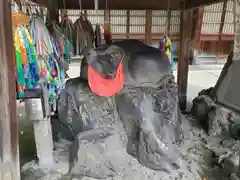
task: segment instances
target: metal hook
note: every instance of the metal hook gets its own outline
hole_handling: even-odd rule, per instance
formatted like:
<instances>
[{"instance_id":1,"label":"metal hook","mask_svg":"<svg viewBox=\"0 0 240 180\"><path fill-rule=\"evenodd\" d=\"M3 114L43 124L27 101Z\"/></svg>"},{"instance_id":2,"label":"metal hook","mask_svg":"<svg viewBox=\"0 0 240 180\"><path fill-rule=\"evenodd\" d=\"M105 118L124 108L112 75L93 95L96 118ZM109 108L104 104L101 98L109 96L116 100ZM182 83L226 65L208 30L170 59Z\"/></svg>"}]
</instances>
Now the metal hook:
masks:
<instances>
[{"instance_id":1,"label":"metal hook","mask_svg":"<svg viewBox=\"0 0 240 180\"><path fill-rule=\"evenodd\" d=\"M66 10L66 2L67 1L63 0L64 10Z\"/></svg>"},{"instance_id":2,"label":"metal hook","mask_svg":"<svg viewBox=\"0 0 240 180\"><path fill-rule=\"evenodd\" d=\"M95 11L98 10L98 0L94 0L95 10Z\"/></svg>"},{"instance_id":3,"label":"metal hook","mask_svg":"<svg viewBox=\"0 0 240 180\"><path fill-rule=\"evenodd\" d=\"M108 8L108 0L105 0L106 5L105 3L105 6L107 10Z\"/></svg>"},{"instance_id":4,"label":"metal hook","mask_svg":"<svg viewBox=\"0 0 240 180\"><path fill-rule=\"evenodd\" d=\"M16 11L22 11L22 4L21 0L15 0L14 6L16 7L14 7Z\"/></svg>"},{"instance_id":5,"label":"metal hook","mask_svg":"<svg viewBox=\"0 0 240 180\"><path fill-rule=\"evenodd\" d=\"M81 13L82 11L82 0L79 0L79 5Z\"/></svg>"},{"instance_id":6,"label":"metal hook","mask_svg":"<svg viewBox=\"0 0 240 180\"><path fill-rule=\"evenodd\" d=\"M80 16L84 15L83 14L82 9L82 0L79 0L79 4L80 12Z\"/></svg>"}]
</instances>

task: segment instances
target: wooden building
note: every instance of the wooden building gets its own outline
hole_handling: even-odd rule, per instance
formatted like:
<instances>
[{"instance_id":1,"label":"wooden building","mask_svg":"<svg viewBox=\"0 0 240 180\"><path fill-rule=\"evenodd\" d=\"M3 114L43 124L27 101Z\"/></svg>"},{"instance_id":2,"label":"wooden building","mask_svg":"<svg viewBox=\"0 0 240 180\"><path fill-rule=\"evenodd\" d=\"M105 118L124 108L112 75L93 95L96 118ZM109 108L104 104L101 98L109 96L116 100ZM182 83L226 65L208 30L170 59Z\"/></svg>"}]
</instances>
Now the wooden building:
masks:
<instances>
[{"instance_id":1,"label":"wooden building","mask_svg":"<svg viewBox=\"0 0 240 180\"><path fill-rule=\"evenodd\" d=\"M188 70L189 59L192 59L192 52L194 47L201 48L201 35L199 27L201 24L202 8L193 10L193 8L221 2L217 0L171 0L166 1L150 0L147 1L143 0L120 0L109 0L106 12L106 15L110 10L127 10L127 13L137 16L145 16L145 20L141 20L142 22L137 25L133 16L133 20L127 20L128 23L132 25L132 28L128 27L126 29L126 34L121 37L116 35L115 38L143 38L146 43L151 44L161 36L161 34L158 16L162 13L164 14L161 10L166 12L167 8L173 12L167 11L167 22L174 21L174 18L178 19L178 25L173 25L170 28L172 34L170 36L174 37L174 33L179 34L178 39L179 43L178 64L178 75L177 80L179 88L179 98L181 110L185 110L186 105ZM0 19L0 57L0 100L2 103L0 107L0 179L5 180L20 180L18 146L18 123L16 113L16 103L14 71L14 56L11 13L11 0L0 0L0 10L1 14ZM59 18L59 9L79 9L79 0L36 0L35 3L48 7L52 18L56 20ZM235 40L235 46L233 60L239 60L240 54L239 47L240 35L236 33ZM239 12L240 4L239 0L235 0L236 5L234 11L237 17L235 22L236 24L235 33L240 31L239 16ZM81 9L94 9L94 1L89 0L83 1ZM106 9L106 1L99 0L98 9L102 10ZM219 29L218 37L223 38L219 34L223 34L224 27L220 24ZM143 10L146 11L141 13L134 11L128 11L129 10ZM117 19L118 16L116 11L112 11L112 15L115 14ZM138 26L141 35L134 27ZM224 16L222 14L220 22L222 22ZM175 29L179 25L179 32Z\"/></svg>"},{"instance_id":2,"label":"wooden building","mask_svg":"<svg viewBox=\"0 0 240 180\"><path fill-rule=\"evenodd\" d=\"M224 63L227 56L233 47L234 42L233 21L233 1L228 0L223 2L218 3L199 8L199 23L196 32L197 35L200 40L198 45L194 46L197 51L198 49L198 64L205 63ZM118 40L131 38L145 41L146 33L146 28L145 26L147 19L146 20L147 10L110 10L110 19L112 26L113 40ZM164 27L167 21L169 15L167 10L152 10L151 14L152 14L151 20L152 24L151 29L151 45L158 46L159 41L163 36L165 32ZM180 32L180 10L171 10L170 14L169 29L169 34L174 43L175 55L177 57L179 48ZM99 23L103 28L104 22L104 10L85 10L88 18L94 27ZM80 10L72 9L67 11L68 17L72 20L73 24L79 16ZM61 21L61 14L59 18Z\"/></svg>"}]
</instances>

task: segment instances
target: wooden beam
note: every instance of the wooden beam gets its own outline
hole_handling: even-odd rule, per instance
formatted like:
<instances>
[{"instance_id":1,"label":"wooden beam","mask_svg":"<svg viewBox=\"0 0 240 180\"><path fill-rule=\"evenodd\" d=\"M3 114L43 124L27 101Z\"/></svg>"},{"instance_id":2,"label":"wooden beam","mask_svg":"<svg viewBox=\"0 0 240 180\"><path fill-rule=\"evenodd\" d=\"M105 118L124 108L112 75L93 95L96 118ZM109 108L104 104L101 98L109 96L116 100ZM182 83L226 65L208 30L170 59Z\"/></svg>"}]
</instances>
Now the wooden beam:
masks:
<instances>
[{"instance_id":1,"label":"wooden beam","mask_svg":"<svg viewBox=\"0 0 240 180\"><path fill-rule=\"evenodd\" d=\"M179 99L180 109L184 111L186 108L187 98L187 94L188 74L188 66L189 60L191 56L191 33L192 21L192 17L193 13L192 10L186 10L185 5L183 4L181 9L180 24L180 46L178 62L178 72L177 77L178 89Z\"/></svg>"},{"instance_id":2,"label":"wooden beam","mask_svg":"<svg viewBox=\"0 0 240 180\"><path fill-rule=\"evenodd\" d=\"M146 41L146 33L130 33L128 36L129 39L133 39L144 40L146 43L145 39ZM127 36L125 34L121 33L114 33L112 34L113 40L120 40L127 39ZM155 40L159 41L161 37L165 36L164 35L163 33L152 33L152 41ZM171 40L174 41L179 41L180 37L179 39L179 34L170 34Z\"/></svg>"},{"instance_id":3,"label":"wooden beam","mask_svg":"<svg viewBox=\"0 0 240 180\"><path fill-rule=\"evenodd\" d=\"M187 0L186 5L186 9L190 9L194 8L207 6L213 4L222 2L225 0L203 0L199 1L193 0Z\"/></svg>"},{"instance_id":4,"label":"wooden beam","mask_svg":"<svg viewBox=\"0 0 240 180\"><path fill-rule=\"evenodd\" d=\"M16 95L14 62L14 58L13 37L12 23L11 10L11 0L0 0L0 10L1 14L0 19L0 58L0 100L1 104L0 109L0 173L0 180L20 180L19 154L18 131L18 124L16 108Z\"/></svg>"},{"instance_id":5,"label":"wooden beam","mask_svg":"<svg viewBox=\"0 0 240 180\"><path fill-rule=\"evenodd\" d=\"M221 20L219 30L219 36L218 40L221 41L221 38L223 33L223 29L225 22L225 18L226 14L227 2L229 1L225 0L224 0L223 5L223 7L221 15Z\"/></svg>"},{"instance_id":6,"label":"wooden beam","mask_svg":"<svg viewBox=\"0 0 240 180\"><path fill-rule=\"evenodd\" d=\"M201 34L201 41L217 41L219 36L219 34L217 33L215 34ZM233 34L222 34L221 39L222 40L234 41L235 35Z\"/></svg>"},{"instance_id":7,"label":"wooden beam","mask_svg":"<svg viewBox=\"0 0 240 180\"><path fill-rule=\"evenodd\" d=\"M110 0L112 1L108 1L108 9L121 10L144 10L148 9L157 10L166 10L168 7L168 1L162 1L160 4L159 1L153 0L148 1L144 0L120 0L122 1L116 0ZM79 0L66 0L66 8L69 9L79 9ZM94 9L94 1L87 0L85 1L82 0L82 9ZM171 1L170 9L175 9L175 10L179 9L179 1ZM100 0L98 4L98 8L99 10L103 10L106 9L106 5L105 1ZM49 0L31 0L34 2L38 4L46 6L47 5ZM59 7L60 9L64 9L64 1L62 0L57 0L55 1L59 1Z\"/></svg>"},{"instance_id":8,"label":"wooden beam","mask_svg":"<svg viewBox=\"0 0 240 180\"><path fill-rule=\"evenodd\" d=\"M127 10L126 23L126 35L127 39L129 39L130 31L130 10Z\"/></svg>"},{"instance_id":9,"label":"wooden beam","mask_svg":"<svg viewBox=\"0 0 240 180\"><path fill-rule=\"evenodd\" d=\"M145 30L146 35L145 39L145 42L148 44L152 44L152 10L146 10L146 15Z\"/></svg>"},{"instance_id":10,"label":"wooden beam","mask_svg":"<svg viewBox=\"0 0 240 180\"><path fill-rule=\"evenodd\" d=\"M147 10L145 9L154 10L164 10L168 9L168 1L161 1L161 3L158 2L160 1L154 0L147 0L149 1L143 0L110 0L112 1L108 1L108 9L112 9L117 10L119 9L124 10ZM186 8L194 8L208 5L224 1L222 0L203 0L199 1L195 0L188 0L186 4ZM79 0L70 0L66 1L66 8L69 9L79 9ZM94 1L86 0L87 1L82 1L82 9L94 9ZM170 5L170 9L173 10L179 10L180 8L180 0L172 1L171 1ZM47 5L49 0L31 0L34 2L38 4L45 5ZM104 10L106 7L105 1L99 1L99 4L98 9L100 9ZM57 0L55 1L59 1L59 7L60 9L64 9L64 5L63 0Z\"/></svg>"}]
</instances>

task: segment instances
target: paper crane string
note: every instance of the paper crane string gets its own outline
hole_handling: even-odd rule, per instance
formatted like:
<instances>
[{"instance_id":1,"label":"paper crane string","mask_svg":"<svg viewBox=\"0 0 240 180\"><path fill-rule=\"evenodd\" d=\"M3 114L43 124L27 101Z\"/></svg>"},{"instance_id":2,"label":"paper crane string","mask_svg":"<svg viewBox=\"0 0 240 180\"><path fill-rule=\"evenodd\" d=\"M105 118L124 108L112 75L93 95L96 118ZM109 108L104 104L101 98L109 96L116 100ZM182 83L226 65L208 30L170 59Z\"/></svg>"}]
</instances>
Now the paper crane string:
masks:
<instances>
[{"instance_id":1,"label":"paper crane string","mask_svg":"<svg viewBox=\"0 0 240 180\"><path fill-rule=\"evenodd\" d=\"M54 51L51 40L51 37L48 30L45 25L43 20L39 17L37 16L33 16L33 17L31 20L31 34L33 38L36 49L36 54L39 56L44 55L46 56L54 53Z\"/></svg>"},{"instance_id":2,"label":"paper crane string","mask_svg":"<svg viewBox=\"0 0 240 180\"><path fill-rule=\"evenodd\" d=\"M24 26L19 26L15 29L14 36L14 42L16 59L15 67L16 65L16 75L15 73L16 79L16 84L17 90L16 88L17 97L20 98L24 97L24 92L26 88L32 88L36 87L37 84L39 79L38 72L36 57L35 50L32 43L32 39L29 33L27 28Z\"/></svg>"},{"instance_id":3,"label":"paper crane string","mask_svg":"<svg viewBox=\"0 0 240 180\"><path fill-rule=\"evenodd\" d=\"M109 23L105 23L104 26L104 39L106 43L107 44L109 44L107 45L111 44L112 40L112 28L110 23L108 22Z\"/></svg>"},{"instance_id":4,"label":"paper crane string","mask_svg":"<svg viewBox=\"0 0 240 180\"><path fill-rule=\"evenodd\" d=\"M71 44L65 39L61 37L65 37L60 34L60 30L57 31L56 26L52 26L52 33L46 26L43 20L39 17L33 17L31 23L31 33L33 37L34 42L35 42L37 58L39 73L39 83L47 82L48 92L49 103L52 103L57 96L57 94L62 87L65 81L64 70L59 61L64 54L64 53L68 54L69 61L71 58L70 47L66 50L65 45L70 46Z\"/></svg>"},{"instance_id":5,"label":"paper crane string","mask_svg":"<svg viewBox=\"0 0 240 180\"><path fill-rule=\"evenodd\" d=\"M61 59L67 62L70 62L72 54L72 45L68 39L61 33L60 28L53 24L53 29L51 35L43 20L39 17L35 15L31 18L30 29L31 34L26 26L20 25L15 28L14 35L15 59L15 65L16 89L16 93L18 98L24 98L26 89L30 88L34 88L43 83L47 83L48 93L48 97L49 103L52 103L56 98L59 91L63 86L65 81L65 75L63 66L61 62Z\"/></svg>"},{"instance_id":6,"label":"paper crane string","mask_svg":"<svg viewBox=\"0 0 240 180\"><path fill-rule=\"evenodd\" d=\"M165 52L168 57L169 63L171 68L171 72L173 72L173 64L174 66L173 59L174 58L173 49L172 43L170 39L170 38L165 36L164 38L160 40L159 46L159 50Z\"/></svg>"},{"instance_id":7,"label":"paper crane string","mask_svg":"<svg viewBox=\"0 0 240 180\"><path fill-rule=\"evenodd\" d=\"M71 63L71 59L73 55L73 46L72 44L63 33L62 33L60 28L56 23L52 22L48 24L48 28L50 31L52 38L52 43L53 41L55 55L60 58L63 57L64 61L68 62L66 63Z\"/></svg>"}]
</instances>

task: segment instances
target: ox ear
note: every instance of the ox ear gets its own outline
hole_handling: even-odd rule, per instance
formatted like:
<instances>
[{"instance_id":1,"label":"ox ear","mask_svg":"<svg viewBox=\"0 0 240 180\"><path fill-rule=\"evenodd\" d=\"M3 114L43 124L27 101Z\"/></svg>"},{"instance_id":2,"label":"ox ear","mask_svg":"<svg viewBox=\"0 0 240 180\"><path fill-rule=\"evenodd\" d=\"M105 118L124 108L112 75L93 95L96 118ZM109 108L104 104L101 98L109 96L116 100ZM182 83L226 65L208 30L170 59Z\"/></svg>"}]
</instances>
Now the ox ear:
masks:
<instances>
[{"instance_id":1,"label":"ox ear","mask_svg":"<svg viewBox=\"0 0 240 180\"><path fill-rule=\"evenodd\" d=\"M84 57L88 56L88 49L85 47L82 51L82 53Z\"/></svg>"},{"instance_id":2,"label":"ox ear","mask_svg":"<svg viewBox=\"0 0 240 180\"><path fill-rule=\"evenodd\" d=\"M88 64L90 64L94 61L96 61L98 53L97 55L97 51L96 53L95 49L88 49L90 50L85 50L84 55L85 59Z\"/></svg>"}]
</instances>

